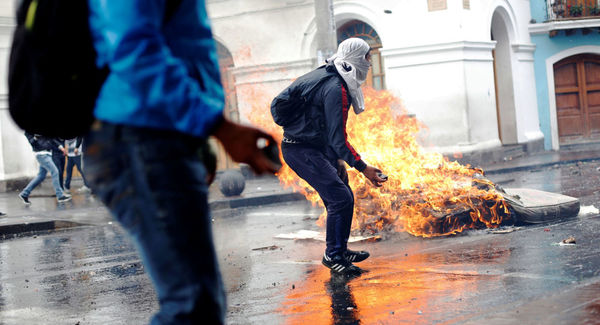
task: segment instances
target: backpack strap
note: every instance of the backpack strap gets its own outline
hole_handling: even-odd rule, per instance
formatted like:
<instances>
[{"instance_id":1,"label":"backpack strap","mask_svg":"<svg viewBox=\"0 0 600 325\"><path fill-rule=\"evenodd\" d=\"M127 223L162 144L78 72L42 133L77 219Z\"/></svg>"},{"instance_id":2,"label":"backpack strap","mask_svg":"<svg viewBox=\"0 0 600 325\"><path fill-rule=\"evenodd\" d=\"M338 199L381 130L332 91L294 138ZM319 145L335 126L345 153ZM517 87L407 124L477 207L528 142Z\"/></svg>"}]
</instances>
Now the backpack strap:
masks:
<instances>
[{"instance_id":1,"label":"backpack strap","mask_svg":"<svg viewBox=\"0 0 600 325\"><path fill-rule=\"evenodd\" d=\"M321 77L318 81L314 83L304 92L302 92L306 95L302 96L305 100L305 102L312 102L314 96L316 92L315 90L319 88L324 82L332 78L332 77L339 76L338 72L327 71L327 74Z\"/></svg>"}]
</instances>

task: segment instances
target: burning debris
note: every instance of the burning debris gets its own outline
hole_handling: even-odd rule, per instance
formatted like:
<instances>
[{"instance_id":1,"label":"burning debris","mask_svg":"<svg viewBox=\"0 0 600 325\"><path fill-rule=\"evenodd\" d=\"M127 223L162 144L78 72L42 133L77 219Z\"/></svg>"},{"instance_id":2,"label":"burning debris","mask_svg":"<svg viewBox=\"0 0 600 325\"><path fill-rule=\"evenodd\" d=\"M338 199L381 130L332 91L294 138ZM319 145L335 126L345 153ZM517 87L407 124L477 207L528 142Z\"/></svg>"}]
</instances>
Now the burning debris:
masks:
<instances>
[{"instance_id":1,"label":"burning debris","mask_svg":"<svg viewBox=\"0 0 600 325\"><path fill-rule=\"evenodd\" d=\"M414 236L431 237L455 234L467 229L495 228L515 221L515 209L521 213L533 210L522 199L520 194L511 195L485 178L482 170L452 162L439 153L427 151L417 143L417 135L424 127L417 119L407 113L398 100L388 92L364 89L366 109L359 117L351 113L348 118L347 131L349 140L361 152L368 163L385 171L390 178L383 187L377 188L370 185L365 177L354 169L348 170L350 184L355 194L355 211L352 229L360 234L367 235L385 231L408 232ZM278 174L281 183L302 193L314 204L322 205L319 196L285 164ZM251 121L281 138L281 129L272 122L265 106L253 108L254 112L250 116ZM317 223L324 226L325 211ZM580 204L575 198L577 209Z\"/></svg>"}]
</instances>

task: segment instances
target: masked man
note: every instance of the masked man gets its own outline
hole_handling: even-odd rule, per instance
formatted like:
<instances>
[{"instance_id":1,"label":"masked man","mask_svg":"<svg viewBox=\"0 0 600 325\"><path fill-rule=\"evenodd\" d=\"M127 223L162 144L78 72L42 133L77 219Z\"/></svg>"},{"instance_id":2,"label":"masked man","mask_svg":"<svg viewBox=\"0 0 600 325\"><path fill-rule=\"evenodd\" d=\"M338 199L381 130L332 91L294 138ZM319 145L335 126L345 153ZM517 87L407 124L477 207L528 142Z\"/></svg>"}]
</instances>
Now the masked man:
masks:
<instances>
[{"instance_id":1,"label":"masked man","mask_svg":"<svg viewBox=\"0 0 600 325\"><path fill-rule=\"evenodd\" d=\"M336 54L327 60L327 64L299 78L301 85L319 84L310 97L309 106L304 115L284 127L284 137L282 141L282 151L285 161L296 174L310 184L319 194L327 210L326 239L326 250L322 260L323 264L334 272L344 274L353 274L360 273L361 269L355 266L351 262L360 262L369 257L369 253L364 251L353 251L346 248L351 228L354 205L354 195L348 183L346 169L344 162L361 172L370 180L373 185L379 187L385 180L381 175L381 170L366 164L348 141L346 131L346 124L351 103L354 112L359 115L364 109L364 98L360 87L365 80L370 66L370 47L363 39L349 38L341 43Z\"/></svg>"}]
</instances>

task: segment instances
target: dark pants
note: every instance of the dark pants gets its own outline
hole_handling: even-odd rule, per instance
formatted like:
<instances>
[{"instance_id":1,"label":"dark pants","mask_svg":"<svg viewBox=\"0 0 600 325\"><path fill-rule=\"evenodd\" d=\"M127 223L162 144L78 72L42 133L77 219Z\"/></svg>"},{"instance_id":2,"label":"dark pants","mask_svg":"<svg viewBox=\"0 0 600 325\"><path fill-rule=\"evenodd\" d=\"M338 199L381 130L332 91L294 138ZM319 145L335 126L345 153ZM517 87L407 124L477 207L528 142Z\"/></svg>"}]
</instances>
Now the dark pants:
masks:
<instances>
[{"instance_id":1,"label":"dark pants","mask_svg":"<svg viewBox=\"0 0 600 325\"><path fill-rule=\"evenodd\" d=\"M292 144L282 143L282 153L285 161L296 174L307 182L318 192L327 210L326 233L326 254L330 257L337 255L342 255L347 249L347 244L350 233L352 221L354 204L354 198L352 190L348 184L342 180L338 174L337 165L337 159L329 157L326 153L314 147L302 144Z\"/></svg>"},{"instance_id":2,"label":"dark pants","mask_svg":"<svg viewBox=\"0 0 600 325\"><path fill-rule=\"evenodd\" d=\"M52 159L58 171L58 177L60 184L61 188L65 189L64 188L63 176L65 169L65 156L62 151L58 150L52 150Z\"/></svg>"},{"instance_id":3,"label":"dark pants","mask_svg":"<svg viewBox=\"0 0 600 325\"><path fill-rule=\"evenodd\" d=\"M64 188L68 190L70 189L70 185L73 171L74 167L76 167L82 177L84 185L87 187L89 187L83 172L81 165L81 155L76 155L78 156L68 156L67 159L66 174L66 178L64 184Z\"/></svg>"},{"instance_id":4,"label":"dark pants","mask_svg":"<svg viewBox=\"0 0 600 325\"><path fill-rule=\"evenodd\" d=\"M97 194L132 237L138 249L146 270L154 284L161 308L152 320L151 324L223 324L226 307L224 289L213 244L209 207L207 202L208 190L205 180L206 170L198 158L196 139L174 132L125 127L103 123L99 129L94 129L85 139L84 159L87 179L93 191Z\"/></svg>"}]
</instances>

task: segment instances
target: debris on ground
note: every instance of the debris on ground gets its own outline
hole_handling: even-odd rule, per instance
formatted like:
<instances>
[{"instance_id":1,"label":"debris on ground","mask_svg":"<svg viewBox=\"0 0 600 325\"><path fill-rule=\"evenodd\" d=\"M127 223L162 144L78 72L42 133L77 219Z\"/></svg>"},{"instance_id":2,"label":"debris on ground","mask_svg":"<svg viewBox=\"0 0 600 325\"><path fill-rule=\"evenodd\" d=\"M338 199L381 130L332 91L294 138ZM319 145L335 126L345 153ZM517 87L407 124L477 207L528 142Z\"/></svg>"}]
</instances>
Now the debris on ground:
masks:
<instances>
[{"instance_id":1,"label":"debris on ground","mask_svg":"<svg viewBox=\"0 0 600 325\"><path fill-rule=\"evenodd\" d=\"M267 246L255 248L251 249L254 251L265 250L274 250L279 249L279 247L275 245L270 245L272 246Z\"/></svg>"},{"instance_id":2,"label":"debris on ground","mask_svg":"<svg viewBox=\"0 0 600 325\"><path fill-rule=\"evenodd\" d=\"M563 240L559 243L562 245L575 245L576 243L576 239L572 236L571 236L566 239Z\"/></svg>"},{"instance_id":3,"label":"debris on ground","mask_svg":"<svg viewBox=\"0 0 600 325\"><path fill-rule=\"evenodd\" d=\"M279 234L273 237L275 238L280 239L308 240L325 241L325 233L323 232L302 229L295 232ZM355 236L350 236L348 243L369 242L373 242L381 240L383 238L379 235L374 235L364 236L359 235Z\"/></svg>"},{"instance_id":4,"label":"debris on ground","mask_svg":"<svg viewBox=\"0 0 600 325\"><path fill-rule=\"evenodd\" d=\"M600 214L600 210L592 205L588 206L581 206L580 209L578 216L596 215Z\"/></svg>"},{"instance_id":5,"label":"debris on ground","mask_svg":"<svg viewBox=\"0 0 600 325\"><path fill-rule=\"evenodd\" d=\"M501 234L510 233L521 229L524 227L518 227L512 226L510 227L503 227L491 229L488 229L487 233L497 234Z\"/></svg>"}]
</instances>

